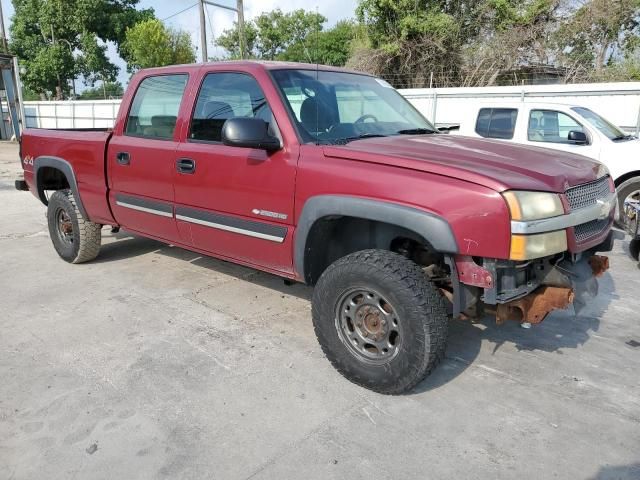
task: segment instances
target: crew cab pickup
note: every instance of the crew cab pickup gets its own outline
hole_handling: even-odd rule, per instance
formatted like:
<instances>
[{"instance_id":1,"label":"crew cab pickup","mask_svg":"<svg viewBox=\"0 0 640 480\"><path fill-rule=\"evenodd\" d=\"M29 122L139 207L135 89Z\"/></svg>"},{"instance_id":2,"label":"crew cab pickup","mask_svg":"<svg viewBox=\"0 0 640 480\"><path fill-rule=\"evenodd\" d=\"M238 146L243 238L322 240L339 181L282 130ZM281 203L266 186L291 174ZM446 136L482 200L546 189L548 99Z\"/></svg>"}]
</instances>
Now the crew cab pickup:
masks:
<instances>
[{"instance_id":1,"label":"crew cab pickup","mask_svg":"<svg viewBox=\"0 0 640 480\"><path fill-rule=\"evenodd\" d=\"M445 354L449 316L483 317L489 311L499 320L539 323L551 310L584 301L609 263L595 252L610 250L615 201L614 183L605 166L581 156L489 140L442 135L386 82L369 75L316 65L241 61L167 67L139 71L130 82L112 131L25 130L20 143L24 180L15 182L18 189L28 189L47 206L48 225L54 248L63 259L74 264L91 260L99 254L102 226L123 229L188 249L269 272L286 280L315 285L311 307L314 327L325 355L347 379L381 393L400 393L412 388L430 372Z\"/></svg>"},{"instance_id":2,"label":"crew cab pickup","mask_svg":"<svg viewBox=\"0 0 640 480\"><path fill-rule=\"evenodd\" d=\"M551 103L521 102L519 103L488 103L480 105L476 110L476 114L463 120L458 131L451 132L467 136L498 139L505 141L580 154L602 162L609 170L618 192L618 200L621 210L626 201L640 200L640 140L633 136L625 133L611 122L592 110L576 105L570 105Z\"/></svg>"}]
</instances>

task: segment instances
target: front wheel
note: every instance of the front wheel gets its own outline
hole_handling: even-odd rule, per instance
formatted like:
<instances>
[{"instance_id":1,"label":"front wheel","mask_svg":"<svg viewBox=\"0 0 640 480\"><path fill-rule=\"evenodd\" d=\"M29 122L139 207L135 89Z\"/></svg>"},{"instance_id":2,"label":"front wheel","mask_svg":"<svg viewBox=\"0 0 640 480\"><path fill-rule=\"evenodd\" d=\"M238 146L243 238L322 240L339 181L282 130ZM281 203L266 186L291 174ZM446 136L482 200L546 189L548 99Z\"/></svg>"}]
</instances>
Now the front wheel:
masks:
<instances>
[{"instance_id":1,"label":"front wheel","mask_svg":"<svg viewBox=\"0 0 640 480\"><path fill-rule=\"evenodd\" d=\"M82 263L95 259L99 252L101 243L101 225L85 220L79 210L72 192L67 189L54 192L49 199L47 214L49 233L55 249L61 258L70 263Z\"/></svg>"},{"instance_id":2,"label":"front wheel","mask_svg":"<svg viewBox=\"0 0 640 480\"><path fill-rule=\"evenodd\" d=\"M618 195L619 215L618 221L621 227L624 226L626 221L625 216L625 206L624 204L626 200L640 200L640 177L632 177L619 185L616 190Z\"/></svg>"},{"instance_id":3,"label":"front wheel","mask_svg":"<svg viewBox=\"0 0 640 480\"><path fill-rule=\"evenodd\" d=\"M399 394L410 390L429 374L444 356L448 327L447 309L443 297L427 278L418 265L404 257L392 252L380 250L366 250L349 255L335 262L322 274L314 291L312 305L314 329L325 355L342 375L354 383L380 393Z\"/></svg>"},{"instance_id":4,"label":"front wheel","mask_svg":"<svg viewBox=\"0 0 640 480\"><path fill-rule=\"evenodd\" d=\"M633 259L637 261L640 259L640 237L635 237L637 238L633 238L630 242L629 247L630 254Z\"/></svg>"}]
</instances>

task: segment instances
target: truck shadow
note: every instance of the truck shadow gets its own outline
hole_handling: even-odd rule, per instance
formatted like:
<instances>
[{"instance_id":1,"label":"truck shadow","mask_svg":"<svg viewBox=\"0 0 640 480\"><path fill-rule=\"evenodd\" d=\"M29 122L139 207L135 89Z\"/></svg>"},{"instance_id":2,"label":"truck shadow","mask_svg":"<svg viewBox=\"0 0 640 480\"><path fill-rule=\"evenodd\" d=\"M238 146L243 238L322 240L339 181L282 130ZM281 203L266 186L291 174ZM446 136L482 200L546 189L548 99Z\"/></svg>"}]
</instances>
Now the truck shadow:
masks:
<instances>
[{"instance_id":1,"label":"truck shadow","mask_svg":"<svg viewBox=\"0 0 640 480\"><path fill-rule=\"evenodd\" d=\"M499 358L497 365L506 365L515 361L539 362L539 359L518 355L524 352L538 352L562 355L566 349L575 349L585 344L600 327L600 321L612 300L619 298L615 291L615 287L611 274L607 273L599 279L599 295L576 316L573 306L566 310L553 312L540 325L533 325L531 329L523 329L518 322L507 322L502 325L497 325L493 317L485 317L481 321L472 323L468 321L456 320L450 322L447 351L444 361L434 372L415 388L413 393L422 393L439 387L449 382L462 373L469 367L482 362L482 358L487 358L486 363L495 365L494 358Z\"/></svg>"},{"instance_id":2,"label":"truck shadow","mask_svg":"<svg viewBox=\"0 0 640 480\"><path fill-rule=\"evenodd\" d=\"M555 311L544 322L529 329L523 329L517 322L507 322L499 327L492 317L486 317L478 322L456 320L450 321L447 352L444 360L427 379L417 386L411 393L416 394L437 388L451 381L475 363L482 362L482 358L502 358L499 363L519 361L518 354L522 352L542 352L562 355L566 349L574 349L583 345L599 330L601 318L608 308L611 301L618 298L612 276L607 272L599 281L599 296L577 316L572 307L565 311ZM310 301L313 288L300 284L286 285L281 277L238 265L152 240L123 233L104 235L115 237L118 241L106 243L95 262L113 262L153 253L179 260L210 271L215 274L224 274L262 287ZM531 356L524 356L521 361L531 361Z\"/></svg>"},{"instance_id":3,"label":"truck shadow","mask_svg":"<svg viewBox=\"0 0 640 480\"><path fill-rule=\"evenodd\" d=\"M601 467L595 476L589 478L588 480L636 480L640 478L640 463L635 463L635 464Z\"/></svg>"},{"instance_id":4,"label":"truck shadow","mask_svg":"<svg viewBox=\"0 0 640 480\"><path fill-rule=\"evenodd\" d=\"M103 231L105 238L114 238L118 241L112 241L104 244L101 248L100 254L92 263L114 262L153 253L176 259L216 273L220 273L289 295L310 301L312 292L311 288L301 284L286 285L283 278L223 260L214 258L154 240L133 235L126 232L111 234Z\"/></svg>"}]
</instances>

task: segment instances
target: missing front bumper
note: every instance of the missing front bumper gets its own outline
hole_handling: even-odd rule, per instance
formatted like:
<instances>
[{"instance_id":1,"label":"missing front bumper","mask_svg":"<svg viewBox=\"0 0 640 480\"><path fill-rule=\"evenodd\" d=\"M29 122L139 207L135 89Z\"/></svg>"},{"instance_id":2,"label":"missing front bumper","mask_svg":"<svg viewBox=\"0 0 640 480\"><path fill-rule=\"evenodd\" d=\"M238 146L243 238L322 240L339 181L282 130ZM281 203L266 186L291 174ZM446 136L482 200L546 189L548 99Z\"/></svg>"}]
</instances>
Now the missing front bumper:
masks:
<instances>
[{"instance_id":1,"label":"missing front bumper","mask_svg":"<svg viewBox=\"0 0 640 480\"><path fill-rule=\"evenodd\" d=\"M577 314L598 294L598 284L597 277L602 276L609 267L609 258L604 256L593 255L574 263L567 261L559 262L545 277L543 284L533 292L521 298L497 305L495 312L497 324L501 324L508 320L512 320L534 324L542 322L552 311L560 309L567 309L572 303Z\"/></svg>"}]
</instances>

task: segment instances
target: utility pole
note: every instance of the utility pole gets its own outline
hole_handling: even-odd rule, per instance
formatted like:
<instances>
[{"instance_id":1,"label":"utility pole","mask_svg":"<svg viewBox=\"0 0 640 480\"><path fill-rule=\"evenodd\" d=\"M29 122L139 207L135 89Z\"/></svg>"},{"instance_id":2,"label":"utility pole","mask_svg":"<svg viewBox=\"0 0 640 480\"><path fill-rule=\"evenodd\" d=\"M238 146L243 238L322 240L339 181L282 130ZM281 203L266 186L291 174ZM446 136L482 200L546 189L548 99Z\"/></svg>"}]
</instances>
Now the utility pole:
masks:
<instances>
[{"instance_id":1,"label":"utility pole","mask_svg":"<svg viewBox=\"0 0 640 480\"><path fill-rule=\"evenodd\" d=\"M244 17L243 4L243 0L236 0L236 8L231 7L207 0L200 0L201 12L201 28L204 29L204 4L205 4L236 12L237 13L238 23L239 45L241 58L244 59L245 55L246 46Z\"/></svg>"},{"instance_id":2,"label":"utility pole","mask_svg":"<svg viewBox=\"0 0 640 480\"><path fill-rule=\"evenodd\" d=\"M208 60L207 39L205 21L205 0L200 0L199 3L200 18L201 42L202 62L206 63Z\"/></svg>"},{"instance_id":3,"label":"utility pole","mask_svg":"<svg viewBox=\"0 0 640 480\"><path fill-rule=\"evenodd\" d=\"M239 41L240 55L241 59L245 59L245 50L246 46L244 17L243 0L237 0L237 5L238 27Z\"/></svg>"},{"instance_id":4,"label":"utility pole","mask_svg":"<svg viewBox=\"0 0 640 480\"><path fill-rule=\"evenodd\" d=\"M0 1L0 40L2 45L3 53L8 53L8 48L6 36L5 31L4 17L3 13L2 4L1 0Z\"/></svg>"}]
</instances>

